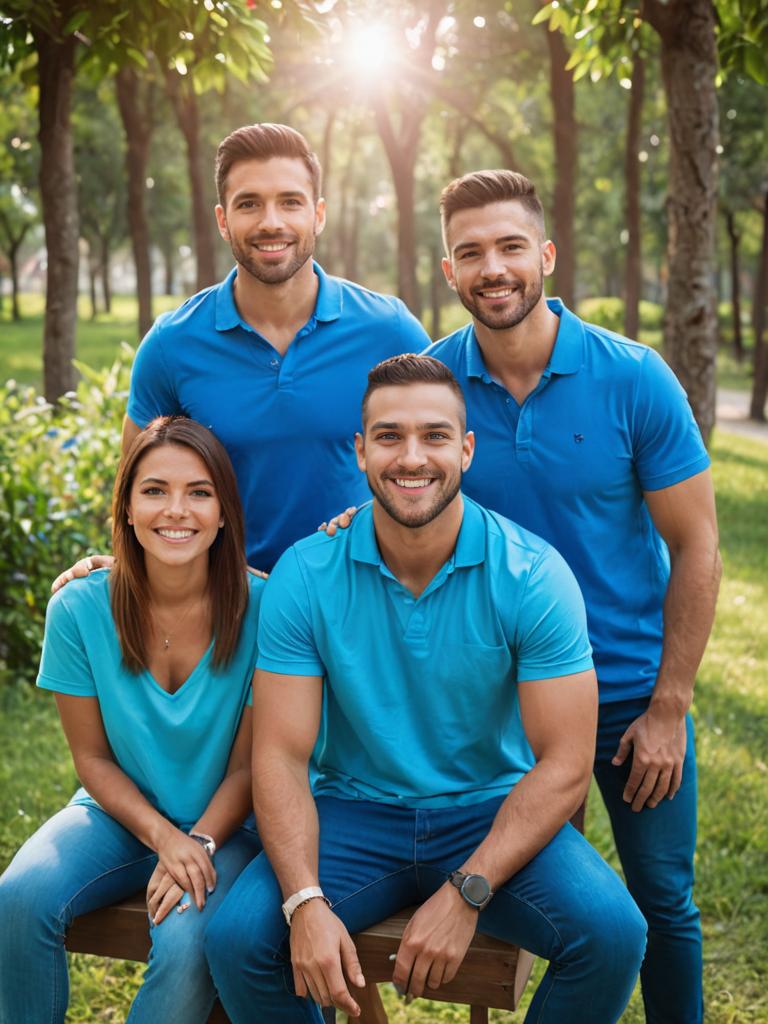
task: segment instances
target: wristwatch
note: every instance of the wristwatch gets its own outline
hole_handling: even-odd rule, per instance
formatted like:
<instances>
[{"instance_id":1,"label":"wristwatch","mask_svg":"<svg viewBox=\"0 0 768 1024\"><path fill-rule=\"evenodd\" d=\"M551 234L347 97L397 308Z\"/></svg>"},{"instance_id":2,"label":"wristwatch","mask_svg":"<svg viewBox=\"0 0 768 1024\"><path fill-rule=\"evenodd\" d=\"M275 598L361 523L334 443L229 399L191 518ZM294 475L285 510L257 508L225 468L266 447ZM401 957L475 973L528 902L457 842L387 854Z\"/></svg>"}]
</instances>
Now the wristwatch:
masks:
<instances>
[{"instance_id":1,"label":"wristwatch","mask_svg":"<svg viewBox=\"0 0 768 1024\"><path fill-rule=\"evenodd\" d=\"M483 910L488 904L494 894L486 878L480 874L464 873L456 869L448 877L448 881L459 890L462 897L470 906L479 911Z\"/></svg>"},{"instance_id":2,"label":"wristwatch","mask_svg":"<svg viewBox=\"0 0 768 1024\"><path fill-rule=\"evenodd\" d=\"M300 890L290 895L282 905L282 911L287 924L290 928L292 918L295 911L301 906L313 899L322 899L330 908L331 902L324 894L321 888L317 886L311 886Z\"/></svg>"},{"instance_id":3,"label":"wristwatch","mask_svg":"<svg viewBox=\"0 0 768 1024\"><path fill-rule=\"evenodd\" d=\"M188 836L204 848L210 859L212 859L216 851L216 844L214 839L210 835L197 832L190 832Z\"/></svg>"}]
</instances>

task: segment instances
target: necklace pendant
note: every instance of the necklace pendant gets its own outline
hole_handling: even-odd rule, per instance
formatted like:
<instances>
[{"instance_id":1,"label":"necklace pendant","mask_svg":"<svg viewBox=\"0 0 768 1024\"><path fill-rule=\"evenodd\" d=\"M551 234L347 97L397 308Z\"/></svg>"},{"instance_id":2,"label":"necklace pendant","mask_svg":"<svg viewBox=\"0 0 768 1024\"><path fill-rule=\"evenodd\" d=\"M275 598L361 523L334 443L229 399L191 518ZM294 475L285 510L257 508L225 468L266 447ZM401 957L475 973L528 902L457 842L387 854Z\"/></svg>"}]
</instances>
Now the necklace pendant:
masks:
<instances>
[{"instance_id":1,"label":"necklace pendant","mask_svg":"<svg viewBox=\"0 0 768 1024\"><path fill-rule=\"evenodd\" d=\"M164 641L164 650L168 650L170 646L170 638L165 638Z\"/></svg>"}]
</instances>

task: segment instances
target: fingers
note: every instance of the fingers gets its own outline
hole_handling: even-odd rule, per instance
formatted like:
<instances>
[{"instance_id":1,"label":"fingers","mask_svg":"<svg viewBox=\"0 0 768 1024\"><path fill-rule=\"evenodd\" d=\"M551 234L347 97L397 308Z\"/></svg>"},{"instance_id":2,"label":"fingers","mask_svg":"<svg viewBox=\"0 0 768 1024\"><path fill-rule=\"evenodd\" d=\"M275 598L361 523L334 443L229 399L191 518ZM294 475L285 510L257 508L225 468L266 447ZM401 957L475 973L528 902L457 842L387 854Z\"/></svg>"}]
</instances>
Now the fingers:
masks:
<instances>
[{"instance_id":1,"label":"fingers","mask_svg":"<svg viewBox=\"0 0 768 1024\"><path fill-rule=\"evenodd\" d=\"M183 890L176 882L173 882L160 900L152 916L153 923L158 926L171 911L175 907L179 904L179 911L183 905L179 903L184 895ZM186 907L190 906L187 902Z\"/></svg>"},{"instance_id":2,"label":"fingers","mask_svg":"<svg viewBox=\"0 0 768 1024\"><path fill-rule=\"evenodd\" d=\"M59 575L52 585L51 589L54 593L67 583L76 578L82 578L88 576L94 567L92 558L89 556L76 562L72 567Z\"/></svg>"},{"instance_id":3,"label":"fingers","mask_svg":"<svg viewBox=\"0 0 768 1024\"><path fill-rule=\"evenodd\" d=\"M681 760L673 767L667 798L672 800L682 785L683 772L683 761Z\"/></svg>"},{"instance_id":4,"label":"fingers","mask_svg":"<svg viewBox=\"0 0 768 1024\"><path fill-rule=\"evenodd\" d=\"M268 573L250 566L247 566L247 571L251 574L260 578L264 579L268 579Z\"/></svg>"},{"instance_id":5,"label":"fingers","mask_svg":"<svg viewBox=\"0 0 768 1024\"><path fill-rule=\"evenodd\" d=\"M339 528L344 529L348 528L357 511L356 506L350 506L343 512L335 516L328 522L324 522L318 527L318 531L324 531L330 536L334 536Z\"/></svg>"},{"instance_id":6,"label":"fingers","mask_svg":"<svg viewBox=\"0 0 768 1024\"><path fill-rule=\"evenodd\" d=\"M346 935L342 940L341 945L341 956L344 973L351 983L358 988L363 988L366 983L358 957L355 945L350 936Z\"/></svg>"},{"instance_id":7,"label":"fingers","mask_svg":"<svg viewBox=\"0 0 768 1024\"><path fill-rule=\"evenodd\" d=\"M646 802L648 807L652 808L656 807L663 798L668 795L672 774L672 768L660 771L655 785L651 793Z\"/></svg>"},{"instance_id":8,"label":"fingers","mask_svg":"<svg viewBox=\"0 0 768 1024\"><path fill-rule=\"evenodd\" d=\"M615 754L612 760L613 765L618 766L624 763L632 747L632 743L631 739L626 732L621 738Z\"/></svg>"}]
</instances>

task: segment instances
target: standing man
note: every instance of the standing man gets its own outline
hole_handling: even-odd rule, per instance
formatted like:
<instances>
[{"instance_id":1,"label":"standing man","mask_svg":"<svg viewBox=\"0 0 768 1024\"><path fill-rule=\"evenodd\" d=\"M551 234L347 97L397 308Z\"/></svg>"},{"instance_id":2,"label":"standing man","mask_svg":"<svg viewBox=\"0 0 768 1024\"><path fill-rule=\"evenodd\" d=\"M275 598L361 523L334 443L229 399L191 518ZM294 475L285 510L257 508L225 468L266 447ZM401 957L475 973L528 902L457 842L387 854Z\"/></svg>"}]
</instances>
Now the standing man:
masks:
<instances>
[{"instance_id":1,"label":"standing man","mask_svg":"<svg viewBox=\"0 0 768 1024\"><path fill-rule=\"evenodd\" d=\"M375 497L348 530L334 537L316 533L286 550L267 584L261 608L254 700L253 790L259 830L266 853L246 867L206 933L206 951L220 997L233 1024L317 1022L319 1003L359 1015L350 987L365 984L350 935L414 902L423 902L403 934L393 971L393 982L417 996L453 979L476 930L522 945L551 962L526 1018L539 1024L614 1024L627 1004L644 951L645 923L617 876L568 822L588 788L594 745L597 696L581 595L563 559L544 541L462 496L459 486L474 454L461 390L445 365L428 357L404 354L372 369L363 405L363 434L356 437L358 462ZM313 797L306 775L321 721L324 690L327 708Z\"/></svg>"},{"instance_id":2,"label":"standing man","mask_svg":"<svg viewBox=\"0 0 768 1024\"><path fill-rule=\"evenodd\" d=\"M467 494L547 540L565 557L583 592L600 693L597 751L594 772L608 811L628 886L649 924L648 948L641 974L647 1021L657 1024L697 1024L702 1020L701 929L693 892L696 827L696 773L690 707L696 673L711 629L721 569L709 460L682 388L661 358L651 349L581 321L558 300L544 300L542 279L554 270L555 248L546 237L542 208L531 182L512 171L479 171L453 181L441 194L445 277L473 318L470 324L427 349L452 369L465 391L469 422L477 438L478 454L464 481Z\"/></svg>"},{"instance_id":3,"label":"standing man","mask_svg":"<svg viewBox=\"0 0 768 1024\"><path fill-rule=\"evenodd\" d=\"M370 365L396 353L423 349L430 338L400 300L325 274L312 257L316 241L326 222L319 161L301 134L286 125L263 123L239 128L220 143L216 158L217 220L220 233L230 246L237 265L224 281L193 296L174 311L160 316L139 347L133 369L123 437L124 451L141 428L158 415L182 413L208 426L225 445L235 469L244 510L249 564L268 571L289 544L309 533L343 503L352 504L370 497L364 480L357 471L352 440L358 427L360 402ZM70 573L81 575L88 570L82 561ZM110 565L110 559L94 558L91 564Z\"/></svg>"}]
</instances>

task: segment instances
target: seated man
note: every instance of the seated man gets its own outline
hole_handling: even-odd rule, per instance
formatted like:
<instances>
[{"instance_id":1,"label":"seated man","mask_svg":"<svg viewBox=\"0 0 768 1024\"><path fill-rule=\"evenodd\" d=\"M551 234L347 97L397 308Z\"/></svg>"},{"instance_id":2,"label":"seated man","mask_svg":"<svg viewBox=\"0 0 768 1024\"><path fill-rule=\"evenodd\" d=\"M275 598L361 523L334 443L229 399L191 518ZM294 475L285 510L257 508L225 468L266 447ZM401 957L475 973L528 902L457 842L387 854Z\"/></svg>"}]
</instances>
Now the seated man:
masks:
<instances>
[{"instance_id":1,"label":"seated man","mask_svg":"<svg viewBox=\"0 0 768 1024\"><path fill-rule=\"evenodd\" d=\"M645 922L617 876L568 821L586 794L594 752L597 700L583 602L572 574L553 547L461 495L461 477L473 458L474 438L466 429L463 395L451 371L431 357L404 355L382 362L370 372L356 454L375 498L342 534L306 537L283 554L264 592L259 633L259 663L254 692L254 802L265 853L246 868L210 924L205 945L218 992L233 1024L318 1022L321 1004L359 1015L351 987L365 984L350 935L412 903L423 903L403 933L392 980L417 997L453 979L476 930L522 946L551 962L529 1009L528 1022L609 1024L619 1019L632 991L644 952ZM321 774L311 794L307 767L320 730L324 684L327 706L316 760Z\"/></svg>"}]
</instances>

